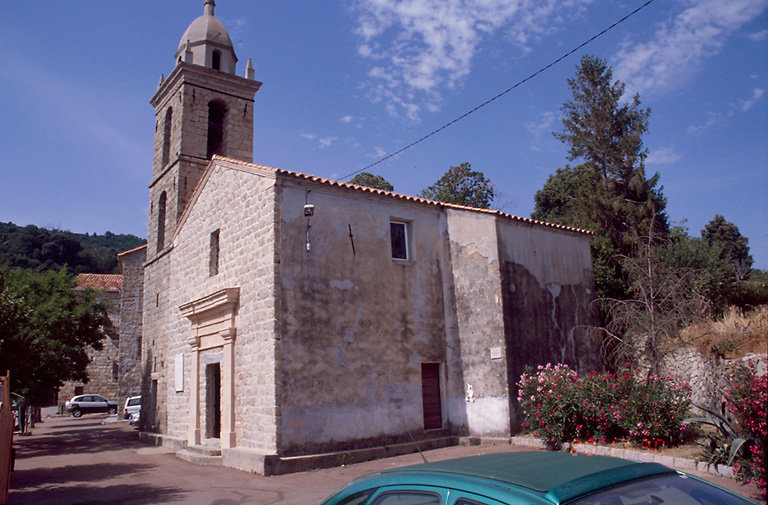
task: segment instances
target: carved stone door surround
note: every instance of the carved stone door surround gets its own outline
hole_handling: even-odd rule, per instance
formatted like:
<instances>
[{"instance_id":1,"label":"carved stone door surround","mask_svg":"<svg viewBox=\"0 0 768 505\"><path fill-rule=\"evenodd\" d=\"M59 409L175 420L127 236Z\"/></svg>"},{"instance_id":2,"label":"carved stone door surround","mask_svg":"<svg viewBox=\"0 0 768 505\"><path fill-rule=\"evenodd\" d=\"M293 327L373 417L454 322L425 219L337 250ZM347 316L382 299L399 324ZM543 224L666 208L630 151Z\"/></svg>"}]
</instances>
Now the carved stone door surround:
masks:
<instances>
[{"instance_id":1,"label":"carved stone door surround","mask_svg":"<svg viewBox=\"0 0 768 505\"><path fill-rule=\"evenodd\" d=\"M191 387L190 424L187 440L189 445L199 445L201 441L200 367L200 351L221 347L223 352L221 366L221 429L220 438L221 448L230 448L236 446L234 411L234 354L233 349L236 332L235 318L239 299L239 287L230 287L184 304L179 307L183 315L192 322L192 334L187 339L191 354L191 372L190 383Z\"/></svg>"}]
</instances>

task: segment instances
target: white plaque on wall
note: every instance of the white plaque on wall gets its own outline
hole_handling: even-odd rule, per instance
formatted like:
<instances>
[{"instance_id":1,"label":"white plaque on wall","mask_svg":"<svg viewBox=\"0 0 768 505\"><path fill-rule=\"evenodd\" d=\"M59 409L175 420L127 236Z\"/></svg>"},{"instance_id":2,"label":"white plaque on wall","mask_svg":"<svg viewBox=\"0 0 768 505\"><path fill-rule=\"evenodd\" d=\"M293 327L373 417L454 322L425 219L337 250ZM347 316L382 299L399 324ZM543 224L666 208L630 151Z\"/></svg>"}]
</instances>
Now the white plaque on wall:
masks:
<instances>
[{"instance_id":1,"label":"white plaque on wall","mask_svg":"<svg viewBox=\"0 0 768 505\"><path fill-rule=\"evenodd\" d=\"M182 392L184 389L183 383L184 355L185 354L181 353L175 356L175 392Z\"/></svg>"},{"instance_id":2,"label":"white plaque on wall","mask_svg":"<svg viewBox=\"0 0 768 505\"><path fill-rule=\"evenodd\" d=\"M500 347L491 347L490 350L490 357L493 361L494 360L502 359L503 355L502 354L502 348Z\"/></svg>"}]
</instances>

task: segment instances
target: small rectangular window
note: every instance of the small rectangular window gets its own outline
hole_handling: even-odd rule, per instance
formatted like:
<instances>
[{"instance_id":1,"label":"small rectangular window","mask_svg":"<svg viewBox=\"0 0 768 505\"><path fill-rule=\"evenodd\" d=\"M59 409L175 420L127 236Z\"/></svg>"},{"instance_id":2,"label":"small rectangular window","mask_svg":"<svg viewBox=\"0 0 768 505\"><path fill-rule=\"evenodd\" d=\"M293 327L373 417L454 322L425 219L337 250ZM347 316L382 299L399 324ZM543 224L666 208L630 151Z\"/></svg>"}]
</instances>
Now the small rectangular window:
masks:
<instances>
[{"instance_id":1,"label":"small rectangular window","mask_svg":"<svg viewBox=\"0 0 768 505\"><path fill-rule=\"evenodd\" d=\"M210 249L209 268L209 272L210 276L214 276L218 274L219 268L219 264L220 242L219 243L220 230L213 231L210 236Z\"/></svg>"},{"instance_id":2,"label":"small rectangular window","mask_svg":"<svg viewBox=\"0 0 768 505\"><path fill-rule=\"evenodd\" d=\"M405 222L391 221L390 226L391 250L393 259L409 260L409 255L407 225Z\"/></svg>"}]
</instances>

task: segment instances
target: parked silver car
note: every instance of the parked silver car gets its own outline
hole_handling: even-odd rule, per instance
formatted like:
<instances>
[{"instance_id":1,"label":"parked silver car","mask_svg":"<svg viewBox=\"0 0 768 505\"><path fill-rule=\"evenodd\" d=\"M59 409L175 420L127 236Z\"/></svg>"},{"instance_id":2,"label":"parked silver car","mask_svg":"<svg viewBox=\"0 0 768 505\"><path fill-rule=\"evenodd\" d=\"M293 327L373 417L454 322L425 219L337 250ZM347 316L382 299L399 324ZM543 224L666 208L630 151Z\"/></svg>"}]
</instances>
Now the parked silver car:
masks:
<instances>
[{"instance_id":1,"label":"parked silver car","mask_svg":"<svg viewBox=\"0 0 768 505\"><path fill-rule=\"evenodd\" d=\"M123 414L124 419L128 419L134 414L139 414L141 407L141 396L132 396L127 398L125 404Z\"/></svg>"},{"instance_id":2,"label":"parked silver car","mask_svg":"<svg viewBox=\"0 0 768 505\"><path fill-rule=\"evenodd\" d=\"M83 413L105 412L111 414L116 414L118 407L117 402L108 400L102 396L97 394L84 394L73 397L64 404L67 411L72 413L73 417L80 417Z\"/></svg>"}]
</instances>

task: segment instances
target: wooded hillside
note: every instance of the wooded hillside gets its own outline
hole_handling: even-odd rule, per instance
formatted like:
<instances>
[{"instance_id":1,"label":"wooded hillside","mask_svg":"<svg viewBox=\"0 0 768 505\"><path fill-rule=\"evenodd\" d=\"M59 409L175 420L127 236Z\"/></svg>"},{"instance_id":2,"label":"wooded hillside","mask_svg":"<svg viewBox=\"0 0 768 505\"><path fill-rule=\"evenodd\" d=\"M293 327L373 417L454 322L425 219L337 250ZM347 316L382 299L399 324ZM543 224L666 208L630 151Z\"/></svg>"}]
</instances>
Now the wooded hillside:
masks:
<instances>
[{"instance_id":1,"label":"wooded hillside","mask_svg":"<svg viewBox=\"0 0 768 505\"><path fill-rule=\"evenodd\" d=\"M67 231L45 229L32 225L21 227L9 222L0 224L0 269L22 268L40 271L57 270L66 265L69 273L120 273L117 258L118 253L138 247L146 242L143 238L127 234L115 234L108 231L102 235L94 234L80 234Z\"/></svg>"}]
</instances>

